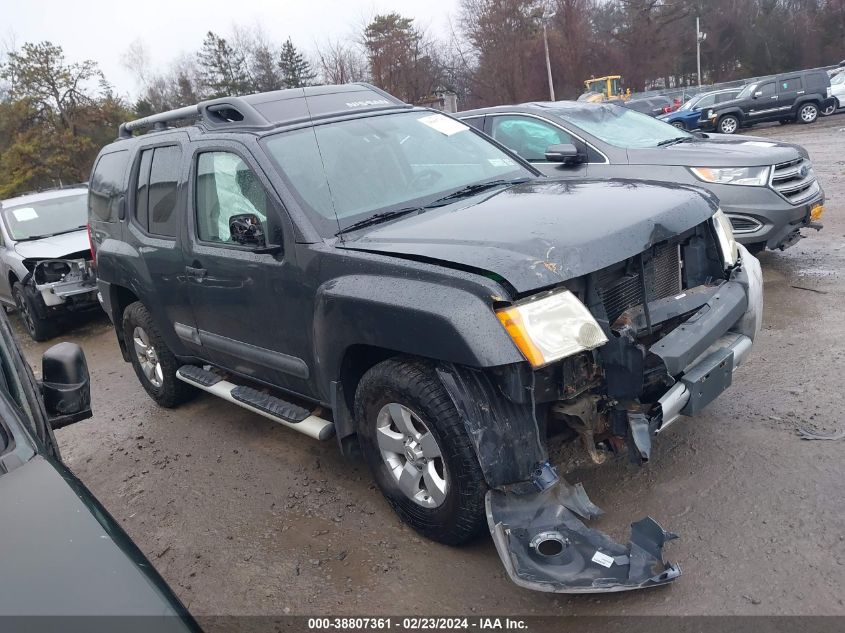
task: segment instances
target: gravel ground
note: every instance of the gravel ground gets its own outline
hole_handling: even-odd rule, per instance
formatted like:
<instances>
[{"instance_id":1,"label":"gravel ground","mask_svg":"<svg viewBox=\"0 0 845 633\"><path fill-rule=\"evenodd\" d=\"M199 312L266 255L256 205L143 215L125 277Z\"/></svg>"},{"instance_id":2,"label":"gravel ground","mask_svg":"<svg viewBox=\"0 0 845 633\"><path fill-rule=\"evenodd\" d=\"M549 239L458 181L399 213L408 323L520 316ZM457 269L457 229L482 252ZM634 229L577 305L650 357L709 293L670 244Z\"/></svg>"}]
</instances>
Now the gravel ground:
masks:
<instances>
[{"instance_id":1,"label":"gravel ground","mask_svg":"<svg viewBox=\"0 0 845 633\"><path fill-rule=\"evenodd\" d=\"M629 523L648 514L682 537L666 546L666 558L681 565L684 575L671 586L631 593L573 597L536 593L516 588L506 577L489 537L458 550L420 539L397 519L374 487L364 464L341 459L334 442L317 442L207 395L173 411L160 409L144 394L129 365L122 361L108 320L98 315L64 334L84 347L93 378L94 418L56 432L67 463L114 515L195 615L286 614L611 614L845 614L845 442L809 442L798 439L796 429L844 430L845 320L841 317L845 246L845 116L836 115L810 126L760 127L751 133L796 142L807 146L828 199L824 228L785 252L762 254L766 296L764 328L749 362L736 372L732 388L700 417L677 424L660 439L650 466L639 470L621 459L609 465L568 474L569 481L583 481L593 500L607 512L595 525L626 542ZM34 366L47 345L25 341L26 354Z\"/></svg>"}]
</instances>

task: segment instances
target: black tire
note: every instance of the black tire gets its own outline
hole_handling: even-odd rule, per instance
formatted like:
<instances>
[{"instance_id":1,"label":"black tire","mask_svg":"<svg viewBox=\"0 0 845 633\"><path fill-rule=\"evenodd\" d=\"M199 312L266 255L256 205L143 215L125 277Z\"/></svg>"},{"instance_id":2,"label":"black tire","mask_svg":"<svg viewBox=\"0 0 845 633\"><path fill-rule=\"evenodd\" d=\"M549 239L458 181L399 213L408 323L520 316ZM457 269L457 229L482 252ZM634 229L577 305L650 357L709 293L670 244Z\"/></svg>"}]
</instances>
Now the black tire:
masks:
<instances>
[{"instance_id":1,"label":"black tire","mask_svg":"<svg viewBox=\"0 0 845 633\"><path fill-rule=\"evenodd\" d=\"M485 507L486 483L462 419L431 365L422 361L406 359L391 359L374 366L361 379L355 394L355 414L361 447L376 482L389 503L403 520L425 537L449 545L458 545L474 539L487 530ZM379 412L390 403L398 403L414 414L434 437L441 455L446 485L445 498L438 507L424 507L403 492L383 457L376 437Z\"/></svg>"},{"instance_id":2,"label":"black tire","mask_svg":"<svg viewBox=\"0 0 845 633\"><path fill-rule=\"evenodd\" d=\"M796 121L805 124L810 124L815 122L819 116L819 109L817 105L813 103L806 103L800 106L796 119Z\"/></svg>"},{"instance_id":3,"label":"black tire","mask_svg":"<svg viewBox=\"0 0 845 633\"><path fill-rule=\"evenodd\" d=\"M758 243L745 244L746 249L753 255L756 255L762 252L766 249L766 242L756 242Z\"/></svg>"},{"instance_id":4,"label":"black tire","mask_svg":"<svg viewBox=\"0 0 845 633\"><path fill-rule=\"evenodd\" d=\"M740 123L737 117L733 115L725 115L719 119L717 126L718 132L724 134L734 134L740 129Z\"/></svg>"},{"instance_id":5,"label":"black tire","mask_svg":"<svg viewBox=\"0 0 845 633\"><path fill-rule=\"evenodd\" d=\"M671 123L671 125L677 128L682 130L686 130L685 126L682 122L678 121L674 121L676 122Z\"/></svg>"},{"instance_id":6,"label":"black tire","mask_svg":"<svg viewBox=\"0 0 845 633\"><path fill-rule=\"evenodd\" d=\"M37 296L33 297L20 282L15 282L12 289L13 296L22 324L32 339L37 342L42 342L50 339L56 336L58 330L57 325L54 321L42 318L38 316L38 311L35 301L40 301L40 297Z\"/></svg>"},{"instance_id":7,"label":"black tire","mask_svg":"<svg viewBox=\"0 0 845 633\"><path fill-rule=\"evenodd\" d=\"M132 364L139 381L152 399L159 405L166 408L172 408L188 400L196 394L196 389L176 378L176 372L181 365L166 345L149 312L141 302L136 302L129 305L124 311L122 323L124 338L128 347ZM134 339L136 328L142 328L147 336L149 345L154 349L156 359L161 369L161 385L154 384L145 372L135 346Z\"/></svg>"},{"instance_id":8,"label":"black tire","mask_svg":"<svg viewBox=\"0 0 845 633\"><path fill-rule=\"evenodd\" d=\"M778 121L780 125L787 125L794 122L790 119L782 119Z\"/></svg>"},{"instance_id":9,"label":"black tire","mask_svg":"<svg viewBox=\"0 0 845 633\"><path fill-rule=\"evenodd\" d=\"M820 112L821 116L827 117L832 115L836 112L838 105L836 100L834 99L833 103L826 108Z\"/></svg>"}]
</instances>

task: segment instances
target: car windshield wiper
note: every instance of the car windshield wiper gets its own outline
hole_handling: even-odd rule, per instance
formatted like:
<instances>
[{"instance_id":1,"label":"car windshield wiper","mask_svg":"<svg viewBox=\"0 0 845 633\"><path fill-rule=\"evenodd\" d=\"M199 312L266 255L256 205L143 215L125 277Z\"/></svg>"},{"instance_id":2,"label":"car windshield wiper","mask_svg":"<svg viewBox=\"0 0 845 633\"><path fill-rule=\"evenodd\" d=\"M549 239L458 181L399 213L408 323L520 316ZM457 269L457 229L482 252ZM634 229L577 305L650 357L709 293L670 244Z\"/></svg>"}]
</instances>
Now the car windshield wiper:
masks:
<instances>
[{"instance_id":1,"label":"car windshield wiper","mask_svg":"<svg viewBox=\"0 0 845 633\"><path fill-rule=\"evenodd\" d=\"M674 138L665 140L657 143L657 147L663 147L681 143L693 141L693 137L676 137Z\"/></svg>"},{"instance_id":2,"label":"car windshield wiper","mask_svg":"<svg viewBox=\"0 0 845 633\"><path fill-rule=\"evenodd\" d=\"M87 225L84 225L69 229L62 231L56 232L51 234L35 235L15 240L19 242L24 241L31 241L38 240L65 234L78 231L87 228Z\"/></svg>"},{"instance_id":3,"label":"car windshield wiper","mask_svg":"<svg viewBox=\"0 0 845 633\"><path fill-rule=\"evenodd\" d=\"M440 198L426 205L426 208L440 206L451 201L473 195L480 192L497 186L517 184L528 181L529 178L508 179L502 179L479 183L469 185Z\"/></svg>"},{"instance_id":4,"label":"car windshield wiper","mask_svg":"<svg viewBox=\"0 0 845 633\"><path fill-rule=\"evenodd\" d=\"M387 211L378 213L361 220L353 223L337 232L336 235L340 235L357 229L362 228L380 223L412 213L421 211L423 207L410 207L400 209Z\"/></svg>"}]
</instances>

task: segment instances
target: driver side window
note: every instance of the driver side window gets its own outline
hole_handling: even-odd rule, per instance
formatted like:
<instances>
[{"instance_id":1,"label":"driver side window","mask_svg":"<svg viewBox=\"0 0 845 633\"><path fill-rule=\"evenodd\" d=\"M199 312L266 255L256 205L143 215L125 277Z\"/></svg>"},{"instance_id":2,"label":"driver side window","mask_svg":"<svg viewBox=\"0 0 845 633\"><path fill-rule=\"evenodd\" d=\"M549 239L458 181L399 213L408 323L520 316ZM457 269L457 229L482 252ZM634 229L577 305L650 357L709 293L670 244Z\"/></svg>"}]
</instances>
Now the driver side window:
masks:
<instances>
[{"instance_id":1,"label":"driver side window","mask_svg":"<svg viewBox=\"0 0 845 633\"><path fill-rule=\"evenodd\" d=\"M500 142L526 160L533 162L546 162L545 151L550 145L573 143L572 137L564 131L548 123L531 117L513 116L497 116L493 118L491 133L494 139Z\"/></svg>"},{"instance_id":2,"label":"driver side window","mask_svg":"<svg viewBox=\"0 0 845 633\"><path fill-rule=\"evenodd\" d=\"M266 223L268 202L266 194L258 178L245 162L238 155L228 152L207 152L199 155L197 164L195 188L195 203L198 238L202 241L229 244L235 244L230 235L229 221L232 216L244 214L252 214L258 217L266 235L267 229Z\"/></svg>"},{"instance_id":3,"label":"driver side window","mask_svg":"<svg viewBox=\"0 0 845 633\"><path fill-rule=\"evenodd\" d=\"M774 82L771 82L760 85L757 90L761 97L770 97L776 95L777 91L776 86Z\"/></svg>"}]
</instances>

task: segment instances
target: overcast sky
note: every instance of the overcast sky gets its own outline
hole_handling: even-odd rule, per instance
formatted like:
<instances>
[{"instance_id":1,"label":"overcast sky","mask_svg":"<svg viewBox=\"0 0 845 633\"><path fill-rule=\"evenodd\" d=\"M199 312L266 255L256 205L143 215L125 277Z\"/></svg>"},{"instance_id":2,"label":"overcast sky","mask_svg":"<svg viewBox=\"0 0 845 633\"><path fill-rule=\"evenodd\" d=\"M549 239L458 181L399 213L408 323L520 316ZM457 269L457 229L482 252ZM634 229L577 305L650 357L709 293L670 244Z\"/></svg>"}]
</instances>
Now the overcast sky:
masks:
<instances>
[{"instance_id":1,"label":"overcast sky","mask_svg":"<svg viewBox=\"0 0 845 633\"><path fill-rule=\"evenodd\" d=\"M226 35L234 25L246 27L260 25L272 40L281 41L290 36L296 45L310 52L326 38L351 38L367 18L380 12L396 11L416 19L417 24L444 38L449 32L448 17L456 18L458 0L206 0L202 1L144 0L140 2L122 2L118 0L3 0L0 36L6 45L12 43L18 46L26 42L48 40L63 47L68 61L91 59L97 61L108 79L121 94L136 95L137 87L133 75L122 66L121 59L131 43L138 39L142 40L154 67L164 67L175 57L198 50L207 30Z\"/></svg>"}]
</instances>

